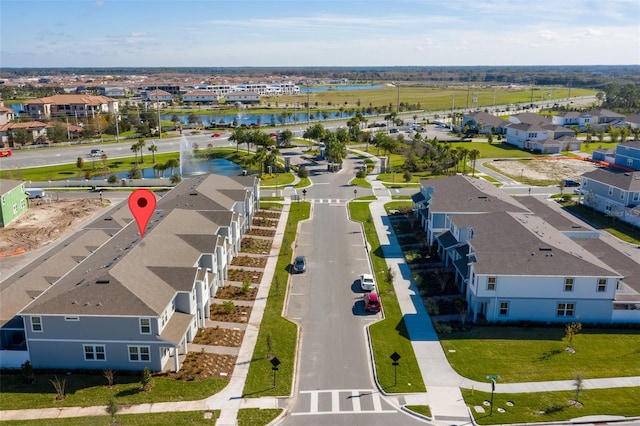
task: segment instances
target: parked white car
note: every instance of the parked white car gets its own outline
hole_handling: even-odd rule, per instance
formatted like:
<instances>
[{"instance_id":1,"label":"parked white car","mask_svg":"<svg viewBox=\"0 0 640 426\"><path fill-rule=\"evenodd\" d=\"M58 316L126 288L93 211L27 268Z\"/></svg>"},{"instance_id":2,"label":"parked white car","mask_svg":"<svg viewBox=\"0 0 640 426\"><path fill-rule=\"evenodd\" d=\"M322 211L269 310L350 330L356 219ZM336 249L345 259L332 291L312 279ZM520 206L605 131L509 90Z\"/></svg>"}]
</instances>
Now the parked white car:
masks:
<instances>
[{"instance_id":1,"label":"parked white car","mask_svg":"<svg viewBox=\"0 0 640 426\"><path fill-rule=\"evenodd\" d=\"M374 278L372 274L361 274L360 277L360 285L362 290L365 291L373 291L375 288L375 282Z\"/></svg>"}]
</instances>

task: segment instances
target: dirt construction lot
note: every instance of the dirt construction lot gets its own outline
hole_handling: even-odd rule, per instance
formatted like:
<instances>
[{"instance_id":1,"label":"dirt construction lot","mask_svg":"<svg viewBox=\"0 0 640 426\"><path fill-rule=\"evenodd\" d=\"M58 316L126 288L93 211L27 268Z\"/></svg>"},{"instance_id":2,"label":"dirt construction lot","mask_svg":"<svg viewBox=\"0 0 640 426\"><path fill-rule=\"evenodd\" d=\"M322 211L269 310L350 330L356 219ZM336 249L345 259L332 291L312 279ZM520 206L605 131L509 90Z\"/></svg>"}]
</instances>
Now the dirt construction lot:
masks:
<instances>
[{"instance_id":1,"label":"dirt construction lot","mask_svg":"<svg viewBox=\"0 0 640 426\"><path fill-rule=\"evenodd\" d=\"M496 169L500 172L517 180L522 176L524 180L528 179L538 181L549 181L549 184L554 184L563 179L570 179L579 181L580 176L585 173L596 169L597 165L587 161L575 159L537 159L535 160L517 160L495 161L485 164Z\"/></svg>"},{"instance_id":2,"label":"dirt construction lot","mask_svg":"<svg viewBox=\"0 0 640 426\"><path fill-rule=\"evenodd\" d=\"M0 228L0 257L22 250L28 251L35 250L50 243L60 237L70 228L88 218L101 210L101 201L96 199L82 199L78 200L62 200L46 202L42 200L32 200L29 210L6 228Z\"/></svg>"}]
</instances>

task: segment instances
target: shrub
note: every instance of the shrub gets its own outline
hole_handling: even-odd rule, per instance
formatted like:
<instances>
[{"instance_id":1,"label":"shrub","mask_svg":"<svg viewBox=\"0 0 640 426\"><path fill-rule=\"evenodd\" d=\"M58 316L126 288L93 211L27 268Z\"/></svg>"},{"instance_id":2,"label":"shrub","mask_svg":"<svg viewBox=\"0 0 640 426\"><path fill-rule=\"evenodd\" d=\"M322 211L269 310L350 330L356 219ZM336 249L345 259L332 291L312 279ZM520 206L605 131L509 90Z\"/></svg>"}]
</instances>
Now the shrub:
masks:
<instances>
[{"instance_id":1,"label":"shrub","mask_svg":"<svg viewBox=\"0 0 640 426\"><path fill-rule=\"evenodd\" d=\"M54 387L56 392L56 400L60 401L65 399L65 395L66 379L64 379L60 380L57 376L54 376L54 379L50 381Z\"/></svg>"},{"instance_id":2,"label":"shrub","mask_svg":"<svg viewBox=\"0 0 640 426\"><path fill-rule=\"evenodd\" d=\"M107 182L111 184L114 184L118 182L118 177L114 174L113 174L108 177Z\"/></svg>"},{"instance_id":3,"label":"shrub","mask_svg":"<svg viewBox=\"0 0 640 426\"><path fill-rule=\"evenodd\" d=\"M21 365L21 373L23 378L23 382L26 384L30 384L34 382L34 371L30 361L27 360L26 362Z\"/></svg>"},{"instance_id":4,"label":"shrub","mask_svg":"<svg viewBox=\"0 0 640 426\"><path fill-rule=\"evenodd\" d=\"M309 176L309 172L305 166L300 166L297 173L298 177L302 179L310 177Z\"/></svg>"},{"instance_id":5,"label":"shrub","mask_svg":"<svg viewBox=\"0 0 640 426\"><path fill-rule=\"evenodd\" d=\"M231 314L235 310L235 306L233 302L234 301L227 301L223 303L223 306L226 313Z\"/></svg>"},{"instance_id":6,"label":"shrub","mask_svg":"<svg viewBox=\"0 0 640 426\"><path fill-rule=\"evenodd\" d=\"M442 334L451 334L452 332L452 328L449 324L445 323L441 323L436 321L434 321L434 327L437 333Z\"/></svg>"},{"instance_id":7,"label":"shrub","mask_svg":"<svg viewBox=\"0 0 640 426\"><path fill-rule=\"evenodd\" d=\"M359 178L365 178L367 175L367 171L362 169L359 169L357 173L356 172L356 177Z\"/></svg>"},{"instance_id":8,"label":"shrub","mask_svg":"<svg viewBox=\"0 0 640 426\"><path fill-rule=\"evenodd\" d=\"M435 316L439 315L439 307L437 301L431 298L427 298L424 302L425 307L430 315Z\"/></svg>"},{"instance_id":9,"label":"shrub","mask_svg":"<svg viewBox=\"0 0 640 426\"><path fill-rule=\"evenodd\" d=\"M144 391L149 391L152 389L153 385L153 378L151 373L148 367L145 367L143 371L142 370L141 381L141 390Z\"/></svg>"},{"instance_id":10,"label":"shrub","mask_svg":"<svg viewBox=\"0 0 640 426\"><path fill-rule=\"evenodd\" d=\"M244 295L245 294L249 291L251 284L251 282L247 280L246 280L242 282L241 291Z\"/></svg>"}]
</instances>

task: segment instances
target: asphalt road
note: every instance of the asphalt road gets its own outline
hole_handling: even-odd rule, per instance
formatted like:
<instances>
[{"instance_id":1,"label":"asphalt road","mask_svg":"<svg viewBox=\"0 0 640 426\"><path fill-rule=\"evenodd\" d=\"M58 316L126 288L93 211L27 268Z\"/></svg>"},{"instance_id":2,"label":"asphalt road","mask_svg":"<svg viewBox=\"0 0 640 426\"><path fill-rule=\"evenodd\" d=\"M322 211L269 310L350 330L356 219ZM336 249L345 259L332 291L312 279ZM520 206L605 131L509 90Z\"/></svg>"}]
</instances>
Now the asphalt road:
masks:
<instances>
[{"instance_id":1,"label":"asphalt road","mask_svg":"<svg viewBox=\"0 0 640 426\"><path fill-rule=\"evenodd\" d=\"M357 161L354 157L345 162L345 169L338 173L323 172L321 167L315 170L314 185L308 189L307 200L312 202L312 218L300 225L294 254L307 256L307 272L291 276L286 316L301 326L301 340L295 393L288 408L290 413L278 424L287 425L346 425L361 424L382 425L396 424L409 425L422 423L393 407L388 399L379 393L375 385L365 326L381 318L381 314L365 313L358 277L362 273L370 273L371 269L361 225L348 219L347 200L353 197L353 188L347 184L354 174Z\"/></svg>"}]
</instances>

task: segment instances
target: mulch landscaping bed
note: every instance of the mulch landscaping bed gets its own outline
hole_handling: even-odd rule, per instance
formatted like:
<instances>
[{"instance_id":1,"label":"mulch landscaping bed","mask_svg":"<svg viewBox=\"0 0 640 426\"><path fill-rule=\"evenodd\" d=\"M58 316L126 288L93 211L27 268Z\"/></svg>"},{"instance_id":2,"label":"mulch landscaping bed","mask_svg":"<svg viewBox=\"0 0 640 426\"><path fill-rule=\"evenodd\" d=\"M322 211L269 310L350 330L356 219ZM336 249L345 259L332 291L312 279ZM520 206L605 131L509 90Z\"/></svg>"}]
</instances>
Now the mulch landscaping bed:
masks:
<instances>
[{"instance_id":1,"label":"mulch landscaping bed","mask_svg":"<svg viewBox=\"0 0 640 426\"><path fill-rule=\"evenodd\" d=\"M257 288L250 288L243 294L241 287L236 286L232 285L229 285L224 287L218 288L215 297L219 299L229 300L250 301L255 300L258 290Z\"/></svg>"},{"instance_id":2,"label":"mulch landscaping bed","mask_svg":"<svg viewBox=\"0 0 640 426\"><path fill-rule=\"evenodd\" d=\"M234 347L238 347L241 345L244 334L244 330L236 330L227 328L215 327L207 327L209 328L200 329L192 342L195 344Z\"/></svg>"},{"instance_id":3,"label":"mulch landscaping bed","mask_svg":"<svg viewBox=\"0 0 640 426\"><path fill-rule=\"evenodd\" d=\"M179 372L168 373L167 376L176 380L189 381L198 381L213 378L229 379L230 378L237 360L237 356L198 352L189 352L186 357ZM226 376L220 374L226 372Z\"/></svg>"},{"instance_id":4,"label":"mulch landscaping bed","mask_svg":"<svg viewBox=\"0 0 640 426\"><path fill-rule=\"evenodd\" d=\"M269 252L271 248L272 240L266 239L262 239L246 237L241 240L241 251L252 253L258 253L265 254Z\"/></svg>"},{"instance_id":5,"label":"mulch landscaping bed","mask_svg":"<svg viewBox=\"0 0 640 426\"><path fill-rule=\"evenodd\" d=\"M244 233L246 234L244 235L250 235L266 237L274 237L276 232L276 230L275 229L253 228Z\"/></svg>"},{"instance_id":6,"label":"mulch landscaping bed","mask_svg":"<svg viewBox=\"0 0 640 426\"><path fill-rule=\"evenodd\" d=\"M251 313L252 307L246 306L234 306L234 310L228 313L225 309L225 306L222 304L212 304L210 310L210 320L215 321L226 322L247 323ZM246 315L241 314L246 312Z\"/></svg>"},{"instance_id":7,"label":"mulch landscaping bed","mask_svg":"<svg viewBox=\"0 0 640 426\"><path fill-rule=\"evenodd\" d=\"M240 269L228 268L228 280L238 282L245 283L243 282L248 281L253 284L259 284L261 281L263 273L260 271L256 271Z\"/></svg>"},{"instance_id":8,"label":"mulch landscaping bed","mask_svg":"<svg viewBox=\"0 0 640 426\"><path fill-rule=\"evenodd\" d=\"M241 256L235 257L232 261L230 266L242 266L260 268L264 268L267 262L267 258L263 257Z\"/></svg>"},{"instance_id":9,"label":"mulch landscaping bed","mask_svg":"<svg viewBox=\"0 0 640 426\"><path fill-rule=\"evenodd\" d=\"M266 218L254 217L253 221L253 225L255 226L272 227L276 227L279 221L275 220L267 219Z\"/></svg>"},{"instance_id":10,"label":"mulch landscaping bed","mask_svg":"<svg viewBox=\"0 0 640 426\"><path fill-rule=\"evenodd\" d=\"M273 211L266 211L262 210L255 213L254 217L269 218L275 219L279 219L281 212Z\"/></svg>"}]
</instances>

